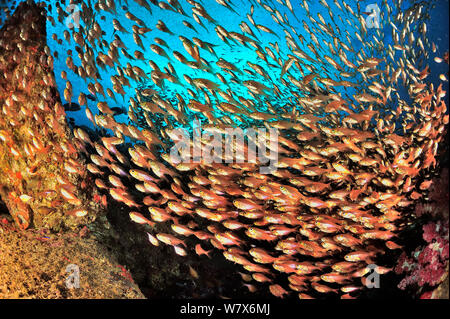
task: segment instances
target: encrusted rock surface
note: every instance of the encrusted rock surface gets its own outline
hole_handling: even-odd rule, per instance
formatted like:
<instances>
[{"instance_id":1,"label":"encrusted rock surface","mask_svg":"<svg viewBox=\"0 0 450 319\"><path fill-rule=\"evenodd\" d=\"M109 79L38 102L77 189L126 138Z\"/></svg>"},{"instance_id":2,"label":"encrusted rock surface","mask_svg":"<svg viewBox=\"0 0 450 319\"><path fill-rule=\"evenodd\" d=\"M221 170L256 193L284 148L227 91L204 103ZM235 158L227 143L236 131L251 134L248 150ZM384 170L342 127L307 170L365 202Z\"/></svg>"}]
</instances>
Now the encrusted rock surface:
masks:
<instances>
[{"instance_id":1,"label":"encrusted rock surface","mask_svg":"<svg viewBox=\"0 0 450 319\"><path fill-rule=\"evenodd\" d=\"M145 298L138 287L134 282L126 267L119 264L113 253L100 243L93 233L84 228L79 232L69 232L53 234L32 230L22 231L8 221L5 215L0 215L0 299L21 298L60 299L97 298L108 299L124 298L128 299ZM74 267L78 267L79 273L79 286L74 288L76 271Z\"/></svg>"}]
</instances>

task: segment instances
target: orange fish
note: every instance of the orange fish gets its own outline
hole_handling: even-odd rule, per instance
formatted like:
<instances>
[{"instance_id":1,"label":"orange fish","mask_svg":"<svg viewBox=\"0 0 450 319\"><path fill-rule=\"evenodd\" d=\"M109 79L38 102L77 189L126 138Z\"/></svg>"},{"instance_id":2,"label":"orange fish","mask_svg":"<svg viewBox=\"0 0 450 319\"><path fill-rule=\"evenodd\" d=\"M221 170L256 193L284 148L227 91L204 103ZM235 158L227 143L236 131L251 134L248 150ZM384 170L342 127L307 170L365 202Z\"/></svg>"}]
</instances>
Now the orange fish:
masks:
<instances>
[{"instance_id":1,"label":"orange fish","mask_svg":"<svg viewBox=\"0 0 450 319\"><path fill-rule=\"evenodd\" d=\"M262 283L267 282L272 282L272 279L269 278L265 275L261 273L255 273L253 274L252 275L253 279L257 281Z\"/></svg>"},{"instance_id":2,"label":"orange fish","mask_svg":"<svg viewBox=\"0 0 450 319\"><path fill-rule=\"evenodd\" d=\"M147 224L151 226L154 226L155 224L156 223L152 222L144 217L143 215L137 212L131 212L129 213L130 219L139 224Z\"/></svg>"},{"instance_id":3,"label":"orange fish","mask_svg":"<svg viewBox=\"0 0 450 319\"><path fill-rule=\"evenodd\" d=\"M66 212L67 215L78 217L82 217L87 215L88 213L88 211L86 209L82 208L79 208Z\"/></svg>"},{"instance_id":4,"label":"orange fish","mask_svg":"<svg viewBox=\"0 0 450 319\"><path fill-rule=\"evenodd\" d=\"M315 290L321 293L328 293L332 292L337 293L338 291L339 290L335 289L329 287L325 285L320 284L315 282L313 282L312 284L311 282L311 287Z\"/></svg>"},{"instance_id":5,"label":"orange fish","mask_svg":"<svg viewBox=\"0 0 450 319\"><path fill-rule=\"evenodd\" d=\"M343 275L339 273L328 273L320 276L321 279L326 282L331 283L337 283L342 284L348 281L349 281L349 276Z\"/></svg>"},{"instance_id":6,"label":"orange fish","mask_svg":"<svg viewBox=\"0 0 450 319\"><path fill-rule=\"evenodd\" d=\"M277 235L273 235L269 230L264 230L260 228L254 227L249 227L245 232L247 236L248 236L254 239L271 241L275 240L278 238Z\"/></svg>"},{"instance_id":7,"label":"orange fish","mask_svg":"<svg viewBox=\"0 0 450 319\"><path fill-rule=\"evenodd\" d=\"M156 233L156 238L160 241L168 245L174 246L181 245L179 244L186 246L185 242L179 239L172 235L164 233L158 233L157 235Z\"/></svg>"},{"instance_id":8,"label":"orange fish","mask_svg":"<svg viewBox=\"0 0 450 319\"><path fill-rule=\"evenodd\" d=\"M275 261L276 259L277 258L273 257L264 250L265 249L259 248L253 248L249 250L249 253L257 262L262 263L271 263Z\"/></svg>"},{"instance_id":9,"label":"orange fish","mask_svg":"<svg viewBox=\"0 0 450 319\"><path fill-rule=\"evenodd\" d=\"M284 295L286 295L290 293L287 291L279 285L277 284L272 284L274 285L270 285L269 288L270 292L275 296L280 298L284 298Z\"/></svg>"},{"instance_id":10,"label":"orange fish","mask_svg":"<svg viewBox=\"0 0 450 319\"><path fill-rule=\"evenodd\" d=\"M369 263L371 257L373 257L376 253L377 252L369 251L365 251L359 250L361 251L357 251L351 252L344 256L344 258L346 261L353 262L365 261Z\"/></svg>"},{"instance_id":11,"label":"orange fish","mask_svg":"<svg viewBox=\"0 0 450 319\"><path fill-rule=\"evenodd\" d=\"M195 247L195 251L198 256L205 255L209 258L212 258L209 255L211 251L212 250L206 251L202 248L200 244L197 244Z\"/></svg>"}]
</instances>

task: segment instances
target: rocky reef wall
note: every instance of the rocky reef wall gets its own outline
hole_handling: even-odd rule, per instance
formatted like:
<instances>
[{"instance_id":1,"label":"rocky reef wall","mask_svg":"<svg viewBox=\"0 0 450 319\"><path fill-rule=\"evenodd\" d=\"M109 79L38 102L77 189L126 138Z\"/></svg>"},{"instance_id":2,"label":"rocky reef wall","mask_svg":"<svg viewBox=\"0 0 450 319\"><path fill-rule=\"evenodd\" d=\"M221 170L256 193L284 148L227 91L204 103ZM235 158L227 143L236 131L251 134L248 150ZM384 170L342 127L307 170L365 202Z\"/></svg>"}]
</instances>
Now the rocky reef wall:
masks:
<instances>
[{"instance_id":1,"label":"rocky reef wall","mask_svg":"<svg viewBox=\"0 0 450 319\"><path fill-rule=\"evenodd\" d=\"M0 126L0 197L21 229L46 227L56 230L63 228L71 228L91 222L103 209L100 198L89 179L81 153L83 146L73 135L69 129L65 119L65 113L56 87L53 69L53 58L46 43L46 20L45 11L32 2L22 2L0 31L0 103L1 107Z\"/></svg>"}]
</instances>

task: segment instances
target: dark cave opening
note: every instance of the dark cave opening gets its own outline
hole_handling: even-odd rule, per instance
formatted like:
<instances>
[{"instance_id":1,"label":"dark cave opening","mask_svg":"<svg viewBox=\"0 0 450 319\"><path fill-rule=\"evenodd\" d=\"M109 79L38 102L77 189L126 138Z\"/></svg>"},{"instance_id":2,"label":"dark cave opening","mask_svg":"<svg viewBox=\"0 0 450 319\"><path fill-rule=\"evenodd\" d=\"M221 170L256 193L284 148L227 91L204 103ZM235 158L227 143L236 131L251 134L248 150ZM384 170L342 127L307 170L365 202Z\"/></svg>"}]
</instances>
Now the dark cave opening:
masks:
<instances>
[{"instance_id":1,"label":"dark cave opening","mask_svg":"<svg viewBox=\"0 0 450 319\"><path fill-rule=\"evenodd\" d=\"M7 207L4 202L0 199L0 215L5 215L3 214L9 215L9 211Z\"/></svg>"}]
</instances>

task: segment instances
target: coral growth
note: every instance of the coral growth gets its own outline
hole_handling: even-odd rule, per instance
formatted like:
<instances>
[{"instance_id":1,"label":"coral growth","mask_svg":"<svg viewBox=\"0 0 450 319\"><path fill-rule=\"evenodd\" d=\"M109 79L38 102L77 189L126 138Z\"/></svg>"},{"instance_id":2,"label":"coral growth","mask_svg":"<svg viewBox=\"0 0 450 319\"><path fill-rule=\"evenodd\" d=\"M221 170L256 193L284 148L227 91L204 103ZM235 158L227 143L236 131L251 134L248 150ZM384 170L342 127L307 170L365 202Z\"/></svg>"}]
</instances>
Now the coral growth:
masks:
<instances>
[{"instance_id":1,"label":"coral growth","mask_svg":"<svg viewBox=\"0 0 450 319\"><path fill-rule=\"evenodd\" d=\"M406 277L397 285L401 289L406 289L407 287L416 285L415 288L418 288L418 292L422 294L422 298L429 296L431 297L431 289L441 283L444 279L448 268L449 248L449 221L443 221L431 222L423 226L423 238L427 244L419 247L408 257L404 251L395 269L396 274L406 273Z\"/></svg>"},{"instance_id":2,"label":"coral growth","mask_svg":"<svg viewBox=\"0 0 450 319\"><path fill-rule=\"evenodd\" d=\"M423 242L411 251L402 253L395 269L397 274L405 274L405 276L400 282L398 287L404 290L408 288L413 290L422 299L439 298L443 293L436 293L438 286L448 277L449 253L449 195L448 191L449 183L449 171L446 166L433 181L428 191L428 197L426 202L421 202L416 205L414 213L417 218L414 222L416 226L423 224L422 229L422 234Z\"/></svg>"}]
</instances>

